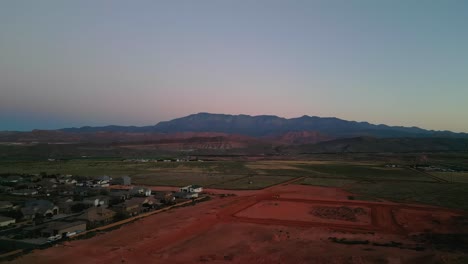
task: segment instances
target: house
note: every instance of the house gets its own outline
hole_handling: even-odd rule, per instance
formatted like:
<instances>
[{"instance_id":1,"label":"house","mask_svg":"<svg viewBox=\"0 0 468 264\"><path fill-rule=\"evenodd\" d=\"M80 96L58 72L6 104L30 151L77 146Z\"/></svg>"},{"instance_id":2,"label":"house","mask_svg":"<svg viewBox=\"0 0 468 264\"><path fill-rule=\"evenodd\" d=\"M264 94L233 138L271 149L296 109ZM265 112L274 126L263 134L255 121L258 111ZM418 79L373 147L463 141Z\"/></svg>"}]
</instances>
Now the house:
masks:
<instances>
[{"instance_id":1,"label":"house","mask_svg":"<svg viewBox=\"0 0 468 264\"><path fill-rule=\"evenodd\" d=\"M65 197L57 199L56 204L58 207L60 212L66 214L71 214L72 212L72 207L75 203L76 204L73 199L74 198L68 197Z\"/></svg>"},{"instance_id":2,"label":"house","mask_svg":"<svg viewBox=\"0 0 468 264\"><path fill-rule=\"evenodd\" d=\"M15 190L11 191L12 196L13 195L24 196L33 196L38 194L38 191L34 189L18 189L20 190Z\"/></svg>"},{"instance_id":3,"label":"house","mask_svg":"<svg viewBox=\"0 0 468 264\"><path fill-rule=\"evenodd\" d=\"M125 190L111 190L110 194L109 192L110 203L114 204L119 203L126 200L130 198L130 194L129 191Z\"/></svg>"},{"instance_id":4,"label":"house","mask_svg":"<svg viewBox=\"0 0 468 264\"><path fill-rule=\"evenodd\" d=\"M128 186L131 185L131 177L127 176L124 176L117 178L112 181L112 184L119 185L124 185Z\"/></svg>"},{"instance_id":5,"label":"house","mask_svg":"<svg viewBox=\"0 0 468 264\"><path fill-rule=\"evenodd\" d=\"M108 184L111 182L112 178L106 175L102 176L100 176L96 178L94 182L97 184L102 185L100 186Z\"/></svg>"},{"instance_id":6,"label":"house","mask_svg":"<svg viewBox=\"0 0 468 264\"><path fill-rule=\"evenodd\" d=\"M110 182L112 179L111 177L107 176L100 176L93 180L90 180L86 181L86 186L88 186L94 188L104 187L108 187L110 186Z\"/></svg>"},{"instance_id":7,"label":"house","mask_svg":"<svg viewBox=\"0 0 468 264\"><path fill-rule=\"evenodd\" d=\"M0 212L2 212L9 211L9 210L13 209L13 204L11 202L7 201L0 201Z\"/></svg>"},{"instance_id":8,"label":"house","mask_svg":"<svg viewBox=\"0 0 468 264\"><path fill-rule=\"evenodd\" d=\"M8 217L0 216L0 227L4 227L9 225L11 224L15 224L16 222L17 221L13 218Z\"/></svg>"},{"instance_id":9,"label":"house","mask_svg":"<svg viewBox=\"0 0 468 264\"><path fill-rule=\"evenodd\" d=\"M161 203L165 203L164 204L173 202L175 199L175 198L172 192L168 191L156 191L152 193L154 193L154 197L160 201Z\"/></svg>"},{"instance_id":10,"label":"house","mask_svg":"<svg viewBox=\"0 0 468 264\"><path fill-rule=\"evenodd\" d=\"M55 236L57 235L62 237L65 236L70 233L77 233L82 232L86 230L86 222L82 221L68 222L64 222L56 221L58 222L54 222L48 223L46 228L42 230L42 236L46 237Z\"/></svg>"},{"instance_id":11,"label":"house","mask_svg":"<svg viewBox=\"0 0 468 264\"><path fill-rule=\"evenodd\" d=\"M36 183L39 187L38 188L42 193L46 193L54 191L52 190L56 188L57 188L57 183L54 182L53 179L43 178L45 179L43 179Z\"/></svg>"},{"instance_id":12,"label":"house","mask_svg":"<svg viewBox=\"0 0 468 264\"><path fill-rule=\"evenodd\" d=\"M140 201L134 200L126 200L125 202L113 206L112 209L118 213L120 213L126 216L132 216L137 215L140 211L141 210L140 205Z\"/></svg>"},{"instance_id":13,"label":"house","mask_svg":"<svg viewBox=\"0 0 468 264\"><path fill-rule=\"evenodd\" d=\"M75 218L78 220L82 220L86 221L91 225L95 225L107 223L112 222L116 214L117 213L109 209L102 207L92 207L87 209L84 213Z\"/></svg>"},{"instance_id":14,"label":"house","mask_svg":"<svg viewBox=\"0 0 468 264\"><path fill-rule=\"evenodd\" d=\"M187 199L191 199L196 198L198 197L199 193L191 192L178 192L174 193L174 195L175 198Z\"/></svg>"},{"instance_id":15,"label":"house","mask_svg":"<svg viewBox=\"0 0 468 264\"><path fill-rule=\"evenodd\" d=\"M57 193L62 196L70 196L74 195L74 186L68 185L62 185L57 188Z\"/></svg>"},{"instance_id":16,"label":"house","mask_svg":"<svg viewBox=\"0 0 468 264\"><path fill-rule=\"evenodd\" d=\"M100 176L96 178L96 180L104 182L109 182L113 179L109 176L105 175L101 176Z\"/></svg>"},{"instance_id":17,"label":"house","mask_svg":"<svg viewBox=\"0 0 468 264\"><path fill-rule=\"evenodd\" d=\"M134 197L129 200L127 200L131 203L138 203L140 206L140 211L146 211L149 209L157 207L161 205L161 204L156 198L152 197Z\"/></svg>"},{"instance_id":18,"label":"house","mask_svg":"<svg viewBox=\"0 0 468 264\"><path fill-rule=\"evenodd\" d=\"M60 183L61 184L76 184L77 181L74 178L73 180L73 175L68 174L66 175L59 175L61 176L57 177L56 182Z\"/></svg>"},{"instance_id":19,"label":"house","mask_svg":"<svg viewBox=\"0 0 468 264\"><path fill-rule=\"evenodd\" d=\"M8 186L4 186L0 185L0 193L9 193L15 188Z\"/></svg>"},{"instance_id":20,"label":"house","mask_svg":"<svg viewBox=\"0 0 468 264\"><path fill-rule=\"evenodd\" d=\"M150 196L151 194L151 189L150 189L146 187L142 187L136 186L131 189L130 190L130 194L133 196Z\"/></svg>"},{"instance_id":21,"label":"house","mask_svg":"<svg viewBox=\"0 0 468 264\"><path fill-rule=\"evenodd\" d=\"M53 215L57 215L59 212L59 208L51 202L47 200L31 200L25 202L24 207L20 208L24 218L28 220L32 220L37 216L35 215L39 215L43 217L52 217Z\"/></svg>"},{"instance_id":22,"label":"house","mask_svg":"<svg viewBox=\"0 0 468 264\"><path fill-rule=\"evenodd\" d=\"M63 175L65 176L60 176L58 179L58 183L63 184L69 185L76 184L77 182L77 180L72 178L72 175Z\"/></svg>"},{"instance_id":23,"label":"house","mask_svg":"<svg viewBox=\"0 0 468 264\"><path fill-rule=\"evenodd\" d=\"M74 194L78 196L88 196L89 191L90 193L90 188L86 187L78 186L76 186L74 190Z\"/></svg>"},{"instance_id":24,"label":"house","mask_svg":"<svg viewBox=\"0 0 468 264\"><path fill-rule=\"evenodd\" d=\"M29 182L27 183L21 184L21 187L27 189L36 189L40 187L35 183L31 182Z\"/></svg>"},{"instance_id":25,"label":"house","mask_svg":"<svg viewBox=\"0 0 468 264\"><path fill-rule=\"evenodd\" d=\"M188 186L187 186L180 188L180 192L199 193L203 192L203 187L199 185L190 185Z\"/></svg>"},{"instance_id":26,"label":"house","mask_svg":"<svg viewBox=\"0 0 468 264\"><path fill-rule=\"evenodd\" d=\"M83 187L79 187L79 186L74 188L74 194L80 196L84 197L89 196L93 196L99 195L102 190L107 190L103 188L97 188Z\"/></svg>"},{"instance_id":27,"label":"house","mask_svg":"<svg viewBox=\"0 0 468 264\"><path fill-rule=\"evenodd\" d=\"M97 207L98 206L108 206L109 202L109 197L105 196L94 196L92 197L88 197L83 199L83 203L88 205Z\"/></svg>"},{"instance_id":28,"label":"house","mask_svg":"<svg viewBox=\"0 0 468 264\"><path fill-rule=\"evenodd\" d=\"M6 178L5 178L4 182L11 183L17 183L23 181L23 177L22 177L18 175L11 175Z\"/></svg>"}]
</instances>

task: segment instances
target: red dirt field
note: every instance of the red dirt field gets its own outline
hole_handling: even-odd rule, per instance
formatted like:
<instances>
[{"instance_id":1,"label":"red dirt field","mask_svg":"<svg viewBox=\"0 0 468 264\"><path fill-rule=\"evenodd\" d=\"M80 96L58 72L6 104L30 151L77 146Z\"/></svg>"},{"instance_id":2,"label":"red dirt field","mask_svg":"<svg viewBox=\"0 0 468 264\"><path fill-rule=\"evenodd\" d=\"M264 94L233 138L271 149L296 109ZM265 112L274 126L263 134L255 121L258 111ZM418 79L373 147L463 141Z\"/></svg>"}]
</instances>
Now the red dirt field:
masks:
<instances>
[{"instance_id":1,"label":"red dirt field","mask_svg":"<svg viewBox=\"0 0 468 264\"><path fill-rule=\"evenodd\" d=\"M223 197L213 194L211 200L191 206L175 209L148 217L126 225L116 230L103 233L89 239L70 241L45 250L38 250L12 261L16 263L276 263L438 263L445 263L462 253L452 253L440 252L426 246L424 251L409 249L419 245L408 236L423 229L433 232L460 232L459 228L451 220L462 212L429 206L348 200L350 193L334 188L295 185L291 182L256 191L205 190L209 193L236 195ZM371 241L367 244L353 245L331 242L330 237L350 240ZM372 245L372 242L383 244L395 241L406 246L403 248ZM335 209L344 207L350 208L355 215L355 220L349 221L352 217L348 209ZM169 187L154 187L155 190L169 190ZM436 221L427 215L436 216Z\"/></svg>"},{"instance_id":2,"label":"red dirt field","mask_svg":"<svg viewBox=\"0 0 468 264\"><path fill-rule=\"evenodd\" d=\"M263 200L244 210L234 215L237 217L246 218L270 219L311 222L334 223L364 225L370 224L370 209L363 207L350 207L330 206L327 204L322 204L318 203L314 204L303 202L283 201L279 199L274 200ZM340 212L341 208L347 209L346 212ZM353 212L362 210L362 213L357 214Z\"/></svg>"},{"instance_id":3,"label":"red dirt field","mask_svg":"<svg viewBox=\"0 0 468 264\"><path fill-rule=\"evenodd\" d=\"M393 213L398 224L405 228L405 229L410 230L413 232L424 232L427 230L431 230L432 232L443 233L449 233L453 232L456 224L455 222L457 214L456 213L442 212L435 210L431 210L409 209L401 208L403 209L395 209Z\"/></svg>"}]
</instances>

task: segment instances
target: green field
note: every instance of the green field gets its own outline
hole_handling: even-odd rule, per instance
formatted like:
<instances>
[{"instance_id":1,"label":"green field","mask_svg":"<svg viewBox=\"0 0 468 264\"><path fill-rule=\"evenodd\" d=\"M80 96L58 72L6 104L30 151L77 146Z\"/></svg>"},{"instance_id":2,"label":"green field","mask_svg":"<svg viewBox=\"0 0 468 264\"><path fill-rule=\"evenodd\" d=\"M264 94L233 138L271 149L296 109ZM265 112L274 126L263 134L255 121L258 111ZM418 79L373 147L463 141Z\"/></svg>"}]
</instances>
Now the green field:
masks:
<instances>
[{"instance_id":1,"label":"green field","mask_svg":"<svg viewBox=\"0 0 468 264\"><path fill-rule=\"evenodd\" d=\"M357 195L357 199L365 198L366 199L382 199L400 202L414 202L459 209L468 210L468 183L447 183L433 182L411 181L372 181L345 179L323 178L305 178L301 184L331 187L338 187L348 191Z\"/></svg>"},{"instance_id":2,"label":"green field","mask_svg":"<svg viewBox=\"0 0 468 264\"><path fill-rule=\"evenodd\" d=\"M468 210L468 184L436 183L410 182L382 182L380 183L371 183L367 184L363 183L355 184L346 188L345 189L358 194L373 197L396 201L411 202L415 202L439 206Z\"/></svg>"},{"instance_id":3,"label":"green field","mask_svg":"<svg viewBox=\"0 0 468 264\"><path fill-rule=\"evenodd\" d=\"M122 161L118 159L72 159L74 160L60 161L0 161L0 173L13 173L36 174L43 172L50 174L68 174L93 177L94 176L108 175L112 176L127 175L133 175L158 172L163 173L167 172L171 173L175 172L188 173L207 173L240 174L250 172L244 166L242 162L186 162L182 163L170 162L148 162L144 163L138 162Z\"/></svg>"},{"instance_id":4,"label":"green field","mask_svg":"<svg viewBox=\"0 0 468 264\"><path fill-rule=\"evenodd\" d=\"M468 183L468 173L458 172L431 172L430 174L453 183Z\"/></svg>"},{"instance_id":5,"label":"green field","mask_svg":"<svg viewBox=\"0 0 468 264\"><path fill-rule=\"evenodd\" d=\"M342 155L332 156L320 156L321 160L280 160L258 161L236 161L176 162L148 162L144 163L125 161L120 158L79 158L62 161L30 160L0 160L0 174L10 173L37 174L44 172L50 174L68 174L92 177L107 175L114 177L126 175L132 176L133 184L171 186L181 186L191 184L198 184L211 188L234 189L260 189L298 177L306 177L300 184L335 187L340 187L355 194L357 199L383 199L410 202L417 202L468 210L468 173L432 173L438 177L447 180L451 183L442 183L438 182L426 174L412 170L407 167L397 168L386 168L381 156L378 161L371 162L369 157L365 158L358 155L359 160L353 160L347 156L344 161ZM463 166L464 157L458 159L452 154L444 156L440 155L436 157L445 165L448 161L443 158L457 161L457 166ZM400 165L412 158L405 156ZM388 157L394 162L398 162L397 157Z\"/></svg>"},{"instance_id":6,"label":"green field","mask_svg":"<svg viewBox=\"0 0 468 264\"><path fill-rule=\"evenodd\" d=\"M386 168L382 166L371 165L327 164L320 164L316 165L299 165L299 167L309 172L306 176L317 177L321 177L340 178L344 177L355 180L368 180L372 181L387 180L399 180L401 181L412 180L433 182L434 180L426 175L406 168Z\"/></svg>"},{"instance_id":7,"label":"green field","mask_svg":"<svg viewBox=\"0 0 468 264\"><path fill-rule=\"evenodd\" d=\"M173 186L181 187L192 184L196 184L201 185L206 187L222 183L228 181L232 181L244 177L237 175L214 175L204 174L182 173L168 173L160 174L155 173L151 174L140 174L132 176L132 183L138 185L138 184L143 185Z\"/></svg>"},{"instance_id":8,"label":"green field","mask_svg":"<svg viewBox=\"0 0 468 264\"><path fill-rule=\"evenodd\" d=\"M351 179L325 178L306 178L299 182L298 183L306 185L311 185L329 187L342 187L346 186L350 184L356 183L356 181Z\"/></svg>"}]
</instances>

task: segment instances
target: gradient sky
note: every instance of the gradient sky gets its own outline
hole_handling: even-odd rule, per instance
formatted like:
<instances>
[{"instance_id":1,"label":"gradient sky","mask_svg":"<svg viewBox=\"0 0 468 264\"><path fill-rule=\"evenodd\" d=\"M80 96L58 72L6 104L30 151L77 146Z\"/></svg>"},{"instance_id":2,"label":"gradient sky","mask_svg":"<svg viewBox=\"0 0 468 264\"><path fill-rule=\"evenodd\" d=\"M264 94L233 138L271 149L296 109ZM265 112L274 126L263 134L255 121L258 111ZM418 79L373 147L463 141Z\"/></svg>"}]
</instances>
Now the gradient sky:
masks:
<instances>
[{"instance_id":1,"label":"gradient sky","mask_svg":"<svg viewBox=\"0 0 468 264\"><path fill-rule=\"evenodd\" d=\"M12 0L0 2L0 130L48 129L74 126L118 124L123 125L148 125L198 112L237 114L271 114L287 117L307 115L334 116L345 119L393 125L417 126L439 130L468 131L468 1L458 0L429 1L403 0L327 0L321 1L267 0L127 1Z\"/></svg>"}]
</instances>

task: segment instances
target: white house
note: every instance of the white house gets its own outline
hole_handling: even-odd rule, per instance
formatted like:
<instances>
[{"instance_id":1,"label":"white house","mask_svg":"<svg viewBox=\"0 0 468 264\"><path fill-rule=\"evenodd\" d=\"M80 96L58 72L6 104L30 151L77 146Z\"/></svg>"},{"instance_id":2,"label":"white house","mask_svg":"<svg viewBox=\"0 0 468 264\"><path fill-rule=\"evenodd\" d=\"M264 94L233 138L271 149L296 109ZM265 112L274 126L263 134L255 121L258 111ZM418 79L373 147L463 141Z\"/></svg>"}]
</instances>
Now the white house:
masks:
<instances>
[{"instance_id":1,"label":"white house","mask_svg":"<svg viewBox=\"0 0 468 264\"><path fill-rule=\"evenodd\" d=\"M135 186L130 190L130 194L135 196L151 196L151 189L145 187L141 187Z\"/></svg>"},{"instance_id":2,"label":"white house","mask_svg":"<svg viewBox=\"0 0 468 264\"><path fill-rule=\"evenodd\" d=\"M98 206L104 206L108 205L109 199L108 197L102 196L94 196L92 197L88 197L84 199L83 198L83 203L93 206L97 207Z\"/></svg>"},{"instance_id":3,"label":"white house","mask_svg":"<svg viewBox=\"0 0 468 264\"><path fill-rule=\"evenodd\" d=\"M182 192L195 193L199 193L203 192L203 187L199 185L191 185L187 186L180 188L181 193Z\"/></svg>"}]
</instances>

